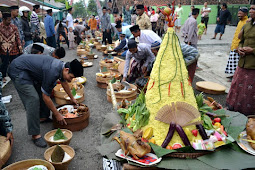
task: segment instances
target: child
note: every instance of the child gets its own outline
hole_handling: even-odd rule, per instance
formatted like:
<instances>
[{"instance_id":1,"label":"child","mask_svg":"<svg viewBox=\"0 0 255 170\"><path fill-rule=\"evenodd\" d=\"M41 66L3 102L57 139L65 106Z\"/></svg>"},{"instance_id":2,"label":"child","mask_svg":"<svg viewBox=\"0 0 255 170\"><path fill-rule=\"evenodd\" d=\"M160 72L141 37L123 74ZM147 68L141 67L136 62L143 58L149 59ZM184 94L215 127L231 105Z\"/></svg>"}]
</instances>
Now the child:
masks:
<instances>
[{"instance_id":1,"label":"child","mask_svg":"<svg viewBox=\"0 0 255 170\"><path fill-rule=\"evenodd\" d=\"M204 19L201 19L201 23L199 24L198 25L198 39L201 40L201 38L206 28L206 27L204 23Z\"/></svg>"},{"instance_id":2,"label":"child","mask_svg":"<svg viewBox=\"0 0 255 170\"><path fill-rule=\"evenodd\" d=\"M74 33L72 27L70 27L69 30L68 35L69 45L69 49L74 49L75 48L74 45L75 47L74 40L74 36L75 38Z\"/></svg>"}]
</instances>

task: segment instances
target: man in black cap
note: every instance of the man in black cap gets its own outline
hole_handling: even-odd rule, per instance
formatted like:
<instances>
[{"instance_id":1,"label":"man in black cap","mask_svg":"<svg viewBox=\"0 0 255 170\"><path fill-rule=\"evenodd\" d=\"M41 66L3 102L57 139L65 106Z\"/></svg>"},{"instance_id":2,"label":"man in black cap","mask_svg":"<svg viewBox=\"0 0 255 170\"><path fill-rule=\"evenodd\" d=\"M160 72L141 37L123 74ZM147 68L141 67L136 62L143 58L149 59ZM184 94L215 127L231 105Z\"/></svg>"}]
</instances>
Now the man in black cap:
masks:
<instances>
[{"instance_id":1,"label":"man in black cap","mask_svg":"<svg viewBox=\"0 0 255 170\"><path fill-rule=\"evenodd\" d=\"M147 44L141 43L140 43L137 45L136 41L132 39L131 38L128 42L128 50L126 54L126 57L124 70L123 79L122 81L126 81L126 80L131 83L135 82L135 80L143 75L146 76L147 74L147 68L149 64L154 62L155 58L154 54L151 51L151 46ZM128 76L129 67L130 65L130 61L132 58L134 59L132 63L131 64L130 71L130 75Z\"/></svg>"},{"instance_id":2,"label":"man in black cap","mask_svg":"<svg viewBox=\"0 0 255 170\"><path fill-rule=\"evenodd\" d=\"M74 29L74 33L76 36L77 45L78 43L79 45L82 39L83 39L82 34L83 32L85 38L86 33L84 32L90 30L90 27L88 25L84 26L84 25L79 24L75 26Z\"/></svg>"},{"instance_id":3,"label":"man in black cap","mask_svg":"<svg viewBox=\"0 0 255 170\"><path fill-rule=\"evenodd\" d=\"M77 104L76 100L72 94L68 84L68 82L71 82L73 78L83 76L83 68L80 62L76 59L71 62L64 63L64 62L49 56L43 55L38 56L35 54L29 54L25 55L22 55L13 61L9 66L8 73L13 82L16 89L22 101L27 113L28 134L32 135L32 139L35 145L39 147L46 147L47 145L43 138L40 134L40 122L49 121L50 111L51 110L58 123L62 124L66 124L64 117L60 114L54 105L50 97L52 91L58 79L61 81L61 84L65 91L68 95L73 103Z\"/></svg>"},{"instance_id":4,"label":"man in black cap","mask_svg":"<svg viewBox=\"0 0 255 170\"><path fill-rule=\"evenodd\" d=\"M0 66L0 72L2 72L3 76L3 82L6 82L6 74L9 63L14 59L19 56L22 52L22 45L21 43L19 34L18 29L15 25L11 24L11 14L6 12L4 12L3 15L3 22L0 23L0 55L2 62Z\"/></svg>"},{"instance_id":5,"label":"man in black cap","mask_svg":"<svg viewBox=\"0 0 255 170\"><path fill-rule=\"evenodd\" d=\"M34 5L33 8L33 10L30 16L31 30L31 31L33 34L33 42L40 42L40 24L39 19L37 13L41 12L40 11L40 5Z\"/></svg>"},{"instance_id":6,"label":"man in black cap","mask_svg":"<svg viewBox=\"0 0 255 170\"><path fill-rule=\"evenodd\" d=\"M24 36L22 28L22 25L20 19L18 18L19 12L19 7L17 6L11 6L10 8L11 14L11 19L12 17L11 22L11 23L17 26L19 33L21 43L22 41L22 46L23 46L25 45Z\"/></svg>"},{"instance_id":7,"label":"man in black cap","mask_svg":"<svg viewBox=\"0 0 255 170\"><path fill-rule=\"evenodd\" d=\"M50 47L56 48L56 44L55 33L54 24L52 16L53 14L52 9L48 9L47 12L47 14L44 20L44 24L47 37L47 45L52 46Z\"/></svg>"},{"instance_id":8,"label":"man in black cap","mask_svg":"<svg viewBox=\"0 0 255 170\"><path fill-rule=\"evenodd\" d=\"M183 31L184 39L184 41L185 43L194 47L197 48L198 35L197 34L198 29L197 26L197 22L196 20L199 14L200 9L196 8L195 7L192 11L192 16L191 16L186 20L182 31Z\"/></svg>"},{"instance_id":9,"label":"man in black cap","mask_svg":"<svg viewBox=\"0 0 255 170\"><path fill-rule=\"evenodd\" d=\"M68 30L71 26L74 30L73 18L72 16L73 10L73 9L71 6L68 10L68 13L66 19L66 23Z\"/></svg>"},{"instance_id":10,"label":"man in black cap","mask_svg":"<svg viewBox=\"0 0 255 170\"><path fill-rule=\"evenodd\" d=\"M140 4L136 6L136 11L137 15L138 15L136 19L136 23L140 28L141 30L145 30L150 29L151 31L152 27L151 24L150 19L146 14L144 11L144 5Z\"/></svg>"},{"instance_id":11,"label":"man in black cap","mask_svg":"<svg viewBox=\"0 0 255 170\"><path fill-rule=\"evenodd\" d=\"M38 54L39 51L41 53L39 54L47 55L51 56L55 58L60 59L65 57L65 49L62 47L60 47L54 48L42 43L35 43L33 44L32 44L28 46L23 50L23 54Z\"/></svg>"}]
</instances>

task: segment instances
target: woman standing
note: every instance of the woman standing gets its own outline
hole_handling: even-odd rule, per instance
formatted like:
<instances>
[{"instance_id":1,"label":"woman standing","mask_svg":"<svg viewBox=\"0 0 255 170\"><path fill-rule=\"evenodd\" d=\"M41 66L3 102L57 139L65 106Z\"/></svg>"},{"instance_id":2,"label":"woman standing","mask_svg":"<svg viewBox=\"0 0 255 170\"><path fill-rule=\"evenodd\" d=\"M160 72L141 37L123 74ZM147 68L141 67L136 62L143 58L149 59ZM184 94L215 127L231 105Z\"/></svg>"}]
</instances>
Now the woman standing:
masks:
<instances>
[{"instance_id":1,"label":"woman standing","mask_svg":"<svg viewBox=\"0 0 255 170\"><path fill-rule=\"evenodd\" d=\"M255 2L251 6L249 11L250 15L251 21L244 25L242 32L241 40L239 45L238 52L240 57L236 71L233 78L230 90L228 94L226 103L228 110L240 112L246 115L255 115L255 78L254 80L255 72Z\"/></svg>"},{"instance_id":2,"label":"woman standing","mask_svg":"<svg viewBox=\"0 0 255 170\"><path fill-rule=\"evenodd\" d=\"M206 28L204 33L206 36L208 22L209 20L209 13L211 12L211 8L210 8L206 5L209 3L205 2L204 1L204 6L201 11L201 15L202 19L204 19L205 24Z\"/></svg>"}]
</instances>

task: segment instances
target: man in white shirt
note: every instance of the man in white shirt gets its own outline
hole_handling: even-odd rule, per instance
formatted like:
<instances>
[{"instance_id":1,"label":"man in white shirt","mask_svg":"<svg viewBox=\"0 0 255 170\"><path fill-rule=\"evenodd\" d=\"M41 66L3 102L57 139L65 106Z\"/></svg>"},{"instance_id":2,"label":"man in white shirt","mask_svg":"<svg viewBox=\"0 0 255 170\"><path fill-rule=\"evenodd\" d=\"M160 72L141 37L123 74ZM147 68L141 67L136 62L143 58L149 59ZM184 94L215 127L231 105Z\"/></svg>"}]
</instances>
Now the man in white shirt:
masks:
<instances>
[{"instance_id":1,"label":"man in white shirt","mask_svg":"<svg viewBox=\"0 0 255 170\"><path fill-rule=\"evenodd\" d=\"M68 13L66 19L66 23L68 30L71 26L74 30L73 19L72 14L73 12L72 7L68 9Z\"/></svg>"},{"instance_id":2,"label":"man in white shirt","mask_svg":"<svg viewBox=\"0 0 255 170\"><path fill-rule=\"evenodd\" d=\"M138 39L139 43L143 43L147 44L151 46L153 43L158 42L161 44L162 40L154 31L150 30L140 30L139 26L138 25L134 25L134 26L130 28L131 33L132 33L135 38L138 37L139 37Z\"/></svg>"}]
</instances>

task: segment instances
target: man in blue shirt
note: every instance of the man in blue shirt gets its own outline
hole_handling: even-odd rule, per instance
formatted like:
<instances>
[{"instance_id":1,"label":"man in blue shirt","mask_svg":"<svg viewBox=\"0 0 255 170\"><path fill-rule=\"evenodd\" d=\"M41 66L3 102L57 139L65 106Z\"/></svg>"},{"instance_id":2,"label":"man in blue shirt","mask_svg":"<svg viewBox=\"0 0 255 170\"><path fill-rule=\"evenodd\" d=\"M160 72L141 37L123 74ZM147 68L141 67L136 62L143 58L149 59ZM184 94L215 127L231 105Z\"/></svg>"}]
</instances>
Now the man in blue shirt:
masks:
<instances>
[{"instance_id":1,"label":"man in blue shirt","mask_svg":"<svg viewBox=\"0 0 255 170\"><path fill-rule=\"evenodd\" d=\"M10 65L8 70L8 74L12 80L16 89L25 108L27 113L27 118L28 134L32 135L32 139L35 145L39 147L46 147L47 145L43 138L40 134L40 121L44 121L49 119L50 113L50 109L59 124L66 124L64 117L61 115L54 105L50 97L52 91L58 79L61 81L61 84L65 91L68 95L73 103L77 104L77 102L73 96L69 87L68 82L71 82L73 78L83 76L83 68L80 62L76 59L71 62L64 63L64 62L54 58L50 56L33 54L29 54L25 55L22 55L14 60Z\"/></svg>"},{"instance_id":2,"label":"man in blue shirt","mask_svg":"<svg viewBox=\"0 0 255 170\"><path fill-rule=\"evenodd\" d=\"M45 29L47 37L47 44L52 47L55 48L56 48L55 32L54 28L54 24L53 20L52 15L53 14L52 9L48 9L50 10L47 10L47 14L44 20Z\"/></svg>"}]
</instances>

